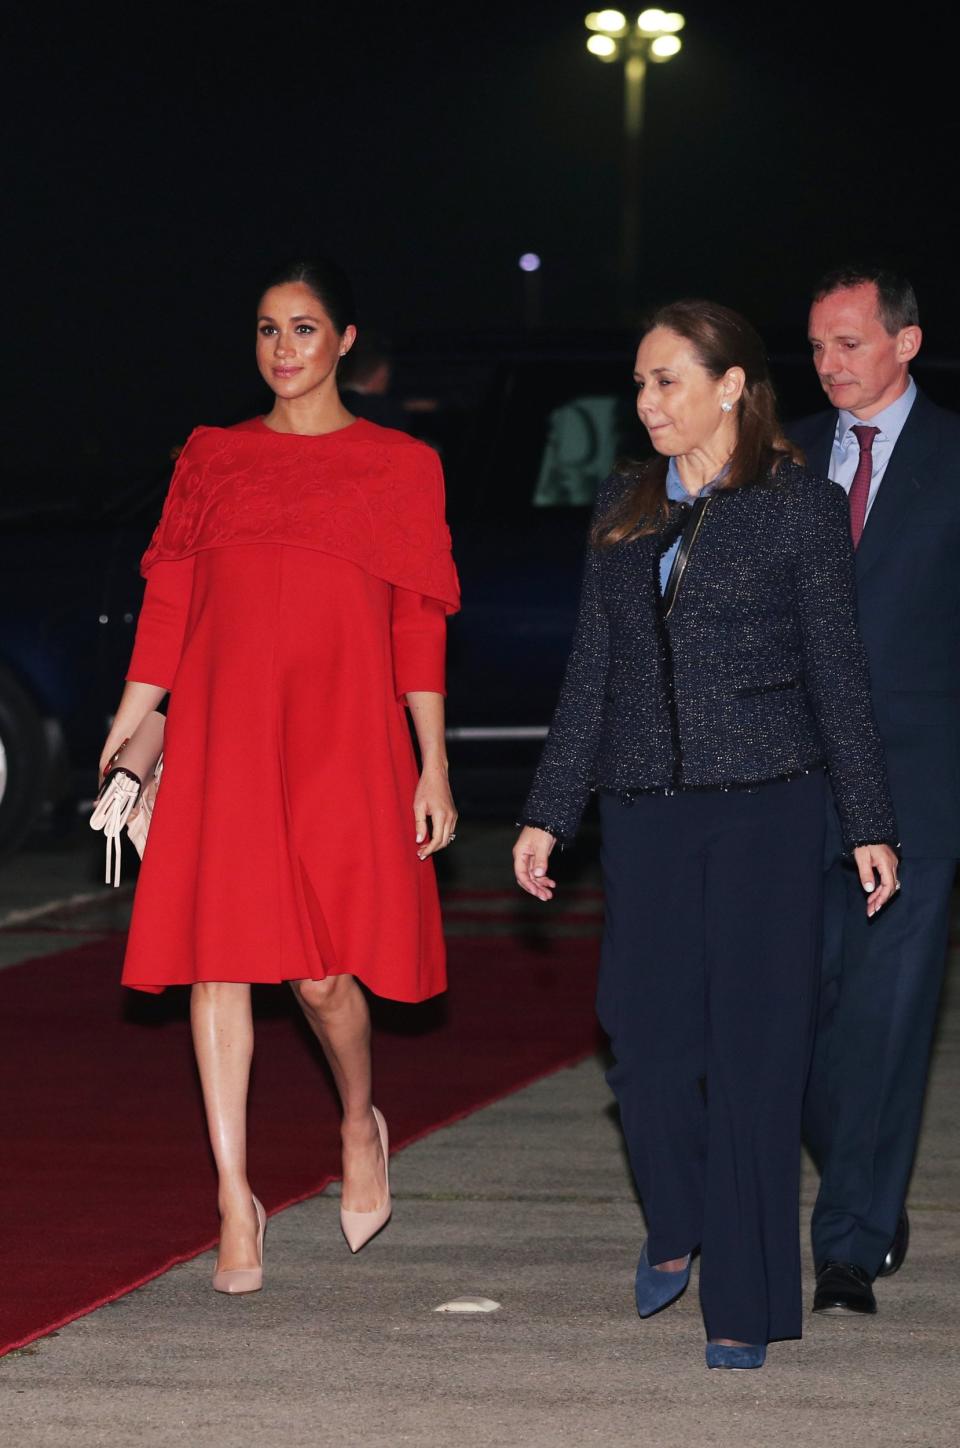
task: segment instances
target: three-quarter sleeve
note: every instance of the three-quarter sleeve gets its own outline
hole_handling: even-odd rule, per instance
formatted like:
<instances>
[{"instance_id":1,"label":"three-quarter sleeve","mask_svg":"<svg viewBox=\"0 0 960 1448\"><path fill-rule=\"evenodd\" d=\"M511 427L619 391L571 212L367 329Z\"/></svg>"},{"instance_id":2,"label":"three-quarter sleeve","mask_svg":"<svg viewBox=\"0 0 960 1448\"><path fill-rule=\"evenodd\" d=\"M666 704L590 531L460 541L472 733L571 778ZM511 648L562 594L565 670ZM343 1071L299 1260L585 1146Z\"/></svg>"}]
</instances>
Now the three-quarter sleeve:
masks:
<instances>
[{"instance_id":1,"label":"three-quarter sleeve","mask_svg":"<svg viewBox=\"0 0 960 1448\"><path fill-rule=\"evenodd\" d=\"M847 500L840 486L829 484L825 493L818 492L816 514L801 519L798 555L797 591L803 646L805 684L825 749L827 764L846 850L865 844L897 843L897 828L889 789L884 751L873 711L868 665L858 626L856 579Z\"/></svg>"},{"instance_id":2,"label":"three-quarter sleeve","mask_svg":"<svg viewBox=\"0 0 960 1448\"><path fill-rule=\"evenodd\" d=\"M399 698L409 693L421 691L445 694L446 608L440 600L394 585L392 589L392 609L391 624L395 687Z\"/></svg>"},{"instance_id":3,"label":"three-quarter sleeve","mask_svg":"<svg viewBox=\"0 0 960 1448\"><path fill-rule=\"evenodd\" d=\"M126 678L131 681L151 684L171 690L180 660L193 584L194 556L182 559L156 562L149 569L144 598L138 622L134 647Z\"/></svg>"},{"instance_id":4,"label":"three-quarter sleeve","mask_svg":"<svg viewBox=\"0 0 960 1448\"><path fill-rule=\"evenodd\" d=\"M575 837L591 790L591 776L602 726L605 687L609 666L609 626L600 591L600 558L596 549L588 545L576 627L560 696L532 785L519 822L547 830L561 841Z\"/></svg>"}]
</instances>

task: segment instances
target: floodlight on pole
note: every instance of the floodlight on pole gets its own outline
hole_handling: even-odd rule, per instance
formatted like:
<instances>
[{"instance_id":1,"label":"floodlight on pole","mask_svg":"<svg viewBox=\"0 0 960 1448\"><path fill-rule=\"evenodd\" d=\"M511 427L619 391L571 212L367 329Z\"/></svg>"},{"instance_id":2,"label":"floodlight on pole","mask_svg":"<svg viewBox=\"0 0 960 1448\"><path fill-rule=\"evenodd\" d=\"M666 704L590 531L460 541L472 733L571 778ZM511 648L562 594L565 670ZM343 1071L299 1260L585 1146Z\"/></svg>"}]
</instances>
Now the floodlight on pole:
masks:
<instances>
[{"instance_id":1,"label":"floodlight on pole","mask_svg":"<svg viewBox=\"0 0 960 1448\"><path fill-rule=\"evenodd\" d=\"M585 25L590 31L606 33L610 35L621 36L626 33L628 26L627 17L621 12L614 9L605 9L597 12L590 12L585 18Z\"/></svg>"},{"instance_id":2,"label":"floodlight on pole","mask_svg":"<svg viewBox=\"0 0 960 1448\"><path fill-rule=\"evenodd\" d=\"M636 282L640 267L640 222L639 165L643 120L647 61L661 64L673 58L683 48L679 33L686 25L685 17L679 12L649 7L641 12L632 24L621 11L609 9L591 12L585 18L585 25L590 34L586 42L588 51L596 58L607 63L620 60L624 63L624 192L621 221L620 298L622 319L632 324L635 320Z\"/></svg>"},{"instance_id":3,"label":"floodlight on pole","mask_svg":"<svg viewBox=\"0 0 960 1448\"><path fill-rule=\"evenodd\" d=\"M618 60L618 49L615 39L606 34L596 33L589 37L586 43L588 51L599 59L608 62Z\"/></svg>"},{"instance_id":4,"label":"floodlight on pole","mask_svg":"<svg viewBox=\"0 0 960 1448\"><path fill-rule=\"evenodd\" d=\"M661 63L673 57L680 51L682 43L678 36L674 34L664 34L653 39L650 46L650 60Z\"/></svg>"}]
</instances>

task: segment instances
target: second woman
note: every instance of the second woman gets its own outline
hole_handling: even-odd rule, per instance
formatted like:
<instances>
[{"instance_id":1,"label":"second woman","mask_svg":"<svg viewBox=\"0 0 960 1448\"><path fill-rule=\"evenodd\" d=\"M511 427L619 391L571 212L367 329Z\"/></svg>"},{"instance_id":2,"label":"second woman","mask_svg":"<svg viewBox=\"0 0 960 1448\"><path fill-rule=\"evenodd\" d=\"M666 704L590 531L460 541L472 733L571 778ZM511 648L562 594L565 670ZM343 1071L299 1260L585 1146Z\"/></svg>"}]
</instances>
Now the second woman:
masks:
<instances>
[{"instance_id":1,"label":"second woman","mask_svg":"<svg viewBox=\"0 0 960 1448\"><path fill-rule=\"evenodd\" d=\"M514 851L517 882L541 901L553 895L547 860L556 842L574 835L591 790L599 794L606 918L597 1006L616 1061L609 1074L649 1228L636 1273L636 1307L646 1317L680 1296L698 1248L708 1367L759 1367L769 1340L801 1335L798 1205L801 1103L808 1065L821 931L821 885L826 789L832 787L846 840L874 914L896 888L895 826L857 626L853 559L846 499L841 489L798 467L780 431L761 341L743 317L707 301L671 304L653 316L636 357L637 409L658 457L609 479L598 499L576 632L561 698L525 810L525 826Z\"/></svg>"}]
</instances>

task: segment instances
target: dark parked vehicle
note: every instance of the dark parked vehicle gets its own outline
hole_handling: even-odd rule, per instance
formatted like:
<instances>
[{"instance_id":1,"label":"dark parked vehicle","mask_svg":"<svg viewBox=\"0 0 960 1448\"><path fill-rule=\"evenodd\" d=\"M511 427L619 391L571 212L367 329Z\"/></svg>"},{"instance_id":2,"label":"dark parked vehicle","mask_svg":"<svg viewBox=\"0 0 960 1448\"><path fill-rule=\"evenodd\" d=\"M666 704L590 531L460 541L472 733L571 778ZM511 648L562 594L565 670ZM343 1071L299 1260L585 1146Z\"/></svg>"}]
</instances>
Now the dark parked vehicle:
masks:
<instances>
[{"instance_id":1,"label":"dark parked vehicle","mask_svg":"<svg viewBox=\"0 0 960 1448\"><path fill-rule=\"evenodd\" d=\"M436 409L411 413L411 429L440 449L447 474L449 513L463 586L464 611L451 621L448 710L451 760L462 809L515 809L549 723L573 625L586 527L597 484L618 455L642 451L644 435L636 419L631 384L632 338L594 339L499 339L410 347L398 357L398 389L402 395L435 399ZM91 798L96 763L129 657L142 590L137 564L157 519L169 473L166 465L155 476L95 503L75 477L43 489L32 479L0 512L0 852L17 845L43 806ZM784 415L799 416L824 402L807 356L774 359ZM948 407L960 402L960 376L955 365L927 363L915 369L923 386Z\"/></svg>"},{"instance_id":2,"label":"dark parked vehicle","mask_svg":"<svg viewBox=\"0 0 960 1448\"><path fill-rule=\"evenodd\" d=\"M107 718L115 704L129 655L142 591L136 564L153 527L165 483L158 478L142 488L126 488L113 503L94 502L76 477L68 479L74 496L63 497L61 480L45 488L32 478L0 507L0 853L15 847L45 805L91 796Z\"/></svg>"}]
</instances>

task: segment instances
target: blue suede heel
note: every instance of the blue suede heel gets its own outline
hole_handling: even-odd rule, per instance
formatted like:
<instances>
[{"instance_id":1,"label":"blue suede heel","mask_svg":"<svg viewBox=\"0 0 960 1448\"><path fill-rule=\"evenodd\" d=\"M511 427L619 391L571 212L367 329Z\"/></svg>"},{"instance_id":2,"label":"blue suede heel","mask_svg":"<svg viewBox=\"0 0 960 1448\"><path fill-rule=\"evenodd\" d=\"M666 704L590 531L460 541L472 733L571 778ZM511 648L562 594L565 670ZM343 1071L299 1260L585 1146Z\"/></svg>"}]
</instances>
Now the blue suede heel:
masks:
<instances>
[{"instance_id":1,"label":"blue suede heel","mask_svg":"<svg viewBox=\"0 0 960 1448\"><path fill-rule=\"evenodd\" d=\"M762 1367L765 1361L766 1345L747 1344L732 1346L706 1342L706 1364L708 1368L753 1369Z\"/></svg>"},{"instance_id":2,"label":"blue suede heel","mask_svg":"<svg viewBox=\"0 0 960 1448\"><path fill-rule=\"evenodd\" d=\"M636 1272L635 1295L637 1310L640 1317L645 1318L659 1311L680 1296L687 1286L690 1278L690 1257L686 1269L675 1272L664 1272L650 1265L647 1256L647 1243L645 1242L641 1251Z\"/></svg>"}]
</instances>

